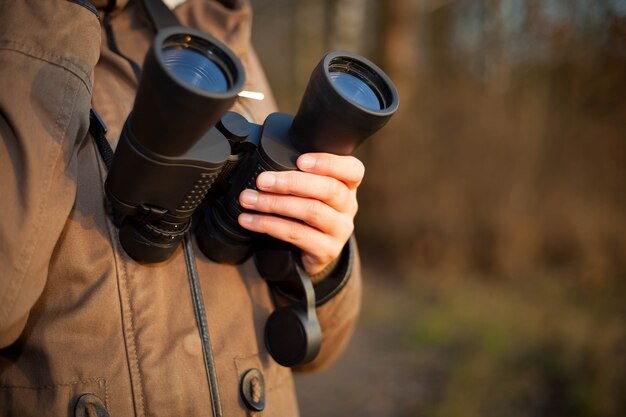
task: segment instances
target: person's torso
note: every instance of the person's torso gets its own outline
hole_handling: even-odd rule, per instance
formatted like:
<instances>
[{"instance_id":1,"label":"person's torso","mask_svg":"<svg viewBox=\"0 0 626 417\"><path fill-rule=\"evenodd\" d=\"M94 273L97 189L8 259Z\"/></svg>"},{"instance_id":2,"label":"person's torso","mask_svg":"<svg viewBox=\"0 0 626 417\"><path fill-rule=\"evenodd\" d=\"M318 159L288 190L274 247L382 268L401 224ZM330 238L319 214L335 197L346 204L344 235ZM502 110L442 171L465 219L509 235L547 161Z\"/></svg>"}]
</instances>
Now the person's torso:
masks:
<instances>
[{"instance_id":1,"label":"person's torso","mask_svg":"<svg viewBox=\"0 0 626 417\"><path fill-rule=\"evenodd\" d=\"M110 219L103 190L106 169L91 137L86 137L77 151L77 191L75 204L53 255L44 292L31 312L25 332L15 344L2 351L3 370L0 391L7 411L0 410L0 416L13 415L11 410L21 409L21 416L43 416L76 415L74 409L81 394L93 394L103 402L111 416L160 416L211 415L211 398L204 357L183 251L179 247L168 261L152 265L141 265L132 260L119 245L118 232ZM260 370L264 378L265 409L261 415L294 416L298 414L291 370L281 367L270 358L263 341L263 326L273 307L268 289L250 260L239 267L216 264L204 257L196 247L195 251L223 416L249 415L240 393L244 376L251 368ZM114 148L133 101L137 82L128 61L108 49L103 30L100 60L95 70L92 104L109 128L108 139ZM250 13L247 5L232 9L214 2L191 0L178 7L177 14L184 23L210 33L231 45L248 70L249 86L263 77L250 70L248 51ZM112 25L119 50L140 64L154 34L139 5L132 4L114 15ZM266 103L251 103L233 108L249 117L256 116L258 124L274 107L269 98ZM93 25L101 24L94 18Z\"/></svg>"}]
</instances>

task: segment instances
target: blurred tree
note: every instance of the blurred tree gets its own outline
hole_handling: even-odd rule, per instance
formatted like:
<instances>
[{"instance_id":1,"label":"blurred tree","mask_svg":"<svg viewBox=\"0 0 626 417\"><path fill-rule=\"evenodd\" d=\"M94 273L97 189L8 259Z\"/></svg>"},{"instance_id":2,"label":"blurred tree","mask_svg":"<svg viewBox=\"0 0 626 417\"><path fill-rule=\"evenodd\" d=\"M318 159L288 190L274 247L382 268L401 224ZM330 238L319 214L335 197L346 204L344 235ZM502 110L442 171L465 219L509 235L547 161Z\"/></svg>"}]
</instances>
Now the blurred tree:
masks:
<instances>
[{"instance_id":1,"label":"blurred tree","mask_svg":"<svg viewBox=\"0 0 626 417\"><path fill-rule=\"evenodd\" d=\"M623 93L626 81L625 23L626 9L623 1L559 0L477 0L460 2L440 0L409 1L339 0L307 1L268 0L254 2L257 13L254 36L283 110L295 111L311 70L328 48L352 49L369 56L392 76L401 94L401 108L388 126L358 152L369 170L360 195L361 206L356 233L379 254L378 259L400 269L426 268L514 275L541 268L571 270L583 275L601 277L625 264L626 252L626 180L624 132L625 102Z\"/></svg>"},{"instance_id":2,"label":"blurred tree","mask_svg":"<svg viewBox=\"0 0 626 417\"><path fill-rule=\"evenodd\" d=\"M443 416L552 416L609 417L623 415L626 378L625 346L626 290L626 0L318 0L252 0L257 13L254 38L283 110L294 112L312 68L327 48L351 49L369 56L391 76L401 93L400 110L387 127L357 152L367 167L365 181L359 192L360 209L356 226L367 275L363 325L344 363L343 376L321 375L316 389L304 389L303 414L385 416L414 415ZM381 384L354 384L357 379L385 381Z\"/></svg>"}]
</instances>

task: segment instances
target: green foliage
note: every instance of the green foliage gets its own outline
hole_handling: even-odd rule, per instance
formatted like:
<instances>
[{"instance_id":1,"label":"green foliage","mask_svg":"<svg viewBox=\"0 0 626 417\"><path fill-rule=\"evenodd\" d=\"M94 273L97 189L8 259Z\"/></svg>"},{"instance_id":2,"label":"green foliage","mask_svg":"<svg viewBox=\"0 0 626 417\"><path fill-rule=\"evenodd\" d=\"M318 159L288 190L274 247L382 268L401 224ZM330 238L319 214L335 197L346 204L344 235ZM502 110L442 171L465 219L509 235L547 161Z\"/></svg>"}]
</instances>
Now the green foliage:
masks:
<instances>
[{"instance_id":1,"label":"green foliage","mask_svg":"<svg viewBox=\"0 0 626 417\"><path fill-rule=\"evenodd\" d=\"M594 304L607 292L570 287L564 279L545 277L520 284L516 281L471 280L435 282L428 280L413 285L413 311L406 319L406 344L415 354L432 357L443 381L436 400L420 409L418 415L447 417L590 416L620 416L626 407L626 373L624 308L620 303L599 311ZM581 297L587 297L588 302L581 301ZM610 296L603 301L612 302Z\"/></svg>"}]
</instances>

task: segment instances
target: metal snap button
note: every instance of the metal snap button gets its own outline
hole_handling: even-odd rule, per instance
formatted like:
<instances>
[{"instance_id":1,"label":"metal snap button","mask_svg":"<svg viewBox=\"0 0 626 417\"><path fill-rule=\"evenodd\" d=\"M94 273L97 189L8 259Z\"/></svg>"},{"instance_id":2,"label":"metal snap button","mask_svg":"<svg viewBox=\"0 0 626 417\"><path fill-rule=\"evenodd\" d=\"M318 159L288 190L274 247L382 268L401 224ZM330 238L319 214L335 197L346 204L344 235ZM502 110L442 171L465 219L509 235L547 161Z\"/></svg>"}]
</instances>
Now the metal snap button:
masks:
<instances>
[{"instance_id":1,"label":"metal snap button","mask_svg":"<svg viewBox=\"0 0 626 417\"><path fill-rule=\"evenodd\" d=\"M240 392L244 403L248 409L255 411L262 411L265 407L265 384L263 375L260 370L253 368L245 372L241 380L240 387Z\"/></svg>"},{"instance_id":2,"label":"metal snap button","mask_svg":"<svg viewBox=\"0 0 626 417\"><path fill-rule=\"evenodd\" d=\"M110 417L108 412L103 402L99 397L91 393L81 394L77 401L74 410L74 417Z\"/></svg>"}]
</instances>

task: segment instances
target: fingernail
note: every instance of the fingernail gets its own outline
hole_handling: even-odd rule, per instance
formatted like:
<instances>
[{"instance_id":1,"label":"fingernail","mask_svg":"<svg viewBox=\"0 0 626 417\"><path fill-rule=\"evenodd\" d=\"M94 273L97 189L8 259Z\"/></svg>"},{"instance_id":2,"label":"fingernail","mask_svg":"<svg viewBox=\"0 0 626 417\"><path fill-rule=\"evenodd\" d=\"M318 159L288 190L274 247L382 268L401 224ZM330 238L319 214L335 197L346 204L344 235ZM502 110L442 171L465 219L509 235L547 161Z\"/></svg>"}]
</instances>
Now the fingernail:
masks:
<instances>
[{"instance_id":1,"label":"fingernail","mask_svg":"<svg viewBox=\"0 0 626 417\"><path fill-rule=\"evenodd\" d=\"M258 177L257 182L258 186L262 188L268 188L273 186L276 182L276 178L274 174L268 172L264 172Z\"/></svg>"},{"instance_id":2,"label":"fingernail","mask_svg":"<svg viewBox=\"0 0 626 417\"><path fill-rule=\"evenodd\" d=\"M240 224L245 225L250 225L252 222L252 215L246 213L242 213L239 217L239 220Z\"/></svg>"},{"instance_id":3,"label":"fingernail","mask_svg":"<svg viewBox=\"0 0 626 417\"><path fill-rule=\"evenodd\" d=\"M313 167L315 165L316 161L314 157L310 156L307 155L300 158L299 162L299 166L303 169L309 169Z\"/></svg>"},{"instance_id":4,"label":"fingernail","mask_svg":"<svg viewBox=\"0 0 626 417\"><path fill-rule=\"evenodd\" d=\"M258 192L257 192L253 190L244 190L241 194L241 200L244 205L255 205L258 200Z\"/></svg>"}]
</instances>

